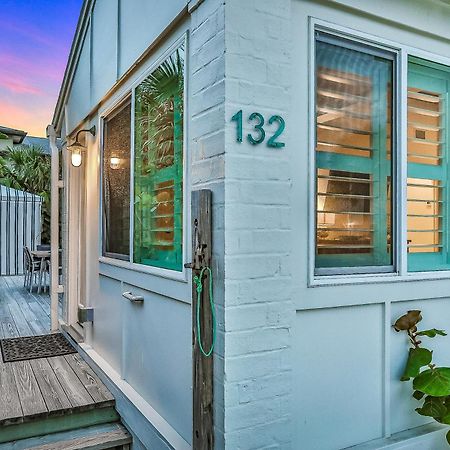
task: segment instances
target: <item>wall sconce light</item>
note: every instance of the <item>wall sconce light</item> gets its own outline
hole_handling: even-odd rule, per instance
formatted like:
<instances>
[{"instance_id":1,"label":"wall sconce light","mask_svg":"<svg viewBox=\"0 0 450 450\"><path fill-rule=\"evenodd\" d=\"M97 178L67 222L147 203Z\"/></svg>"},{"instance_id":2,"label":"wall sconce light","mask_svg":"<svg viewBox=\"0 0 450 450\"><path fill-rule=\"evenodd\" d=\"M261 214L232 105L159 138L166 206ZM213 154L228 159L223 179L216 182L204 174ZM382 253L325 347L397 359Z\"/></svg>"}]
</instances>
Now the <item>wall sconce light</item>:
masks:
<instances>
[{"instance_id":1,"label":"wall sconce light","mask_svg":"<svg viewBox=\"0 0 450 450\"><path fill-rule=\"evenodd\" d=\"M80 167L82 163L82 154L85 150L85 146L79 142L78 138L80 133L85 132L89 132L92 136L96 136L96 127L94 126L89 129L83 129L78 131L75 137L75 142L67 147L71 153L71 162L74 167Z\"/></svg>"},{"instance_id":2,"label":"wall sconce light","mask_svg":"<svg viewBox=\"0 0 450 450\"><path fill-rule=\"evenodd\" d=\"M118 157L111 157L110 160L110 165L111 169L116 170L114 169L119 169L121 161L122 160Z\"/></svg>"}]
</instances>

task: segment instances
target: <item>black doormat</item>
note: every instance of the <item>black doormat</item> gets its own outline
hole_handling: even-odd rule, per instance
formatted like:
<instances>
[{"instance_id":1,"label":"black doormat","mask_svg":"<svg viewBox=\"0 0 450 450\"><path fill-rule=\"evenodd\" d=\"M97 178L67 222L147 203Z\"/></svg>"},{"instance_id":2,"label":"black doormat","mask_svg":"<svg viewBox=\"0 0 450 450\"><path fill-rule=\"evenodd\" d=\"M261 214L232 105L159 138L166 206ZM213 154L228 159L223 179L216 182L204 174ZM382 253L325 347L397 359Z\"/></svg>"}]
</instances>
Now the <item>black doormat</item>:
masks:
<instances>
[{"instance_id":1,"label":"black doormat","mask_svg":"<svg viewBox=\"0 0 450 450\"><path fill-rule=\"evenodd\" d=\"M3 362L10 362L50 357L76 353L75 349L61 333L26 337L0 339L0 344Z\"/></svg>"}]
</instances>

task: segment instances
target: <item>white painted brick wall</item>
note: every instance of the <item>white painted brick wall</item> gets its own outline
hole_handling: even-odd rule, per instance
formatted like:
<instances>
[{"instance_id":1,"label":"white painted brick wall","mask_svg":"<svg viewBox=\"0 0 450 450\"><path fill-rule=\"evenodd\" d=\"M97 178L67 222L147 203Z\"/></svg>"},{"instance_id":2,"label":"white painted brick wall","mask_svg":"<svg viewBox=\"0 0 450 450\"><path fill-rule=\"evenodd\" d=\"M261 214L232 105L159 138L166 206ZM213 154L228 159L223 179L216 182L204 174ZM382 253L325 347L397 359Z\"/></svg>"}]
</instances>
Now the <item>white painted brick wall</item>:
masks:
<instances>
[{"instance_id":1,"label":"white painted brick wall","mask_svg":"<svg viewBox=\"0 0 450 450\"><path fill-rule=\"evenodd\" d=\"M225 84L226 88L225 119L225 318L224 328L225 374L224 380L225 426L225 448L234 449L291 448L291 424L290 404L292 392L291 326L295 312L292 302L292 286L290 261L291 223L291 167L289 163L289 145L282 149L270 149L264 144L253 146L246 142L245 135L252 130L246 119L254 111L262 113L267 119L275 113L287 118L290 107L290 91L291 85L290 0L227 0L225 4ZM236 124L230 121L231 116L242 108L244 115L244 143L236 143ZM287 141L290 125L288 121L282 140Z\"/></svg>"},{"instance_id":2,"label":"white painted brick wall","mask_svg":"<svg viewBox=\"0 0 450 450\"><path fill-rule=\"evenodd\" d=\"M190 41L190 136L191 182L194 189L205 187L213 189L215 299L217 306L218 327L215 354L215 427L216 449L238 450L272 448L289 448L291 440L290 432L291 364L291 324L294 313L291 298L290 248L291 226L291 172L288 149L269 149L266 145L252 146L246 142L238 144L235 138L235 124L229 120L237 110L244 109L244 118L256 110L268 118L273 114L287 115L290 105L290 0L205 0L192 14ZM250 125L244 121L244 135L252 130ZM287 139L289 123L282 139Z\"/></svg>"},{"instance_id":3,"label":"white painted brick wall","mask_svg":"<svg viewBox=\"0 0 450 450\"><path fill-rule=\"evenodd\" d=\"M210 188L213 193L213 249L214 295L217 308L218 331L214 357L215 409L215 440L217 449L224 448L224 347L224 254L225 250L224 221L224 212L225 136L224 131L225 109L225 51L224 26L225 8L222 0L207 0L199 5L192 13L189 47L190 60L189 71L189 141L190 173L192 189Z\"/></svg>"}]
</instances>

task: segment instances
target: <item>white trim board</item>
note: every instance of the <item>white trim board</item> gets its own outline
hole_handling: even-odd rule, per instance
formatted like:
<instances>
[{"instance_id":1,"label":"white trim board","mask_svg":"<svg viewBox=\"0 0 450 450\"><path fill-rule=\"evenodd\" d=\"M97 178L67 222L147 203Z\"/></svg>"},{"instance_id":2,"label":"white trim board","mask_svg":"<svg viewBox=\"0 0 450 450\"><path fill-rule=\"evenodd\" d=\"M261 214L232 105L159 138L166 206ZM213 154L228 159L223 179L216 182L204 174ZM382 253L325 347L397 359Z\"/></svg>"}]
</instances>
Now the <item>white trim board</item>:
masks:
<instances>
[{"instance_id":1,"label":"white trim board","mask_svg":"<svg viewBox=\"0 0 450 450\"><path fill-rule=\"evenodd\" d=\"M346 449L359 450L434 450L447 449L448 447L446 442L445 433L449 428L435 423L431 423L419 427L402 432L394 434L389 438L373 440L367 443L355 446L349 447Z\"/></svg>"}]
</instances>

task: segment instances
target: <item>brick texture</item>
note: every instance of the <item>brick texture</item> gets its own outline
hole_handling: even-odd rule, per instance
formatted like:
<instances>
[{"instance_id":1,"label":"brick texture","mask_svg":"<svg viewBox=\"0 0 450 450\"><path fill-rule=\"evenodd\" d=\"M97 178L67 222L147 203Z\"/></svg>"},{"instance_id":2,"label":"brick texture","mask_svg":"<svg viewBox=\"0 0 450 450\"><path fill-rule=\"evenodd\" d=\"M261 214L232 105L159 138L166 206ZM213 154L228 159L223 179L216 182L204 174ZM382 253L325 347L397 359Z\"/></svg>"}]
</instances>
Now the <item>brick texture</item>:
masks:
<instances>
[{"instance_id":1,"label":"brick texture","mask_svg":"<svg viewBox=\"0 0 450 450\"><path fill-rule=\"evenodd\" d=\"M267 121L275 113L287 118L289 112L291 83L290 0L227 0L225 7L225 143L225 302L224 347L225 354L224 395L225 410L224 435L225 449L291 448L291 429L290 399L292 390L290 354L291 346L291 325L294 315L291 297L290 246L291 214L291 175L288 146L281 149L268 148L266 143L254 146L245 141L247 133L252 132L252 124L246 119L253 111L261 112ZM236 142L236 125L230 119L239 109L243 109L244 143ZM265 131L269 137L273 131L268 124ZM287 141L289 125L281 137Z\"/></svg>"}]
</instances>

